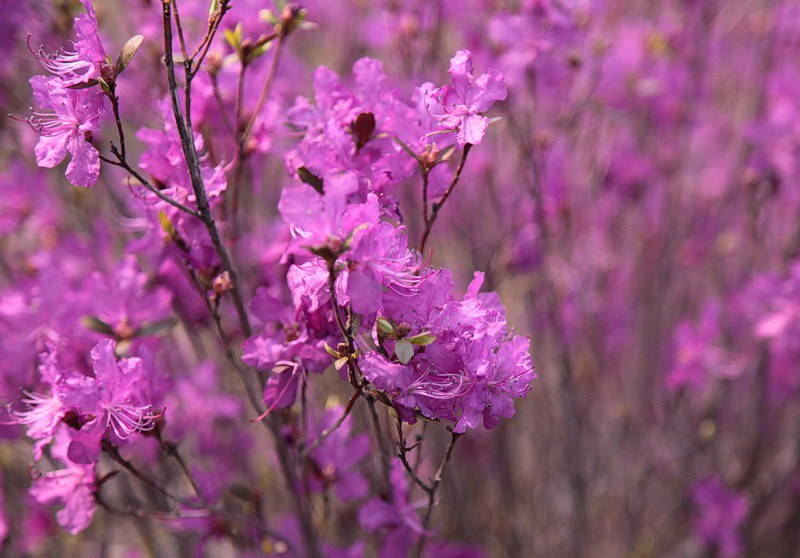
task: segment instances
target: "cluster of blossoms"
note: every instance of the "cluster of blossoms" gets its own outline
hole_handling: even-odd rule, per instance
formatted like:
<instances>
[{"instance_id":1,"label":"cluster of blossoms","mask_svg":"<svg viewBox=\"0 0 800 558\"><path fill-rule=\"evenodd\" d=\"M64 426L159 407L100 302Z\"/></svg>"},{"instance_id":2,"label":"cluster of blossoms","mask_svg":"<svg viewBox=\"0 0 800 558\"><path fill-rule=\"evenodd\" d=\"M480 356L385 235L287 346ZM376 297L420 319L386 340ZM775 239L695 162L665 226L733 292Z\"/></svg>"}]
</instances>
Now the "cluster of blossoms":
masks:
<instances>
[{"instance_id":1,"label":"cluster of blossoms","mask_svg":"<svg viewBox=\"0 0 800 558\"><path fill-rule=\"evenodd\" d=\"M90 242L81 234L69 242L58 238L66 225L58 216L35 210L56 235L58 257L43 244L30 252L34 281L21 281L3 303L8 351L17 351L20 368L4 374L8 425L21 425L32 442L35 467L29 496L40 505L58 505L57 522L73 535L90 528L97 506L118 513L160 517L172 529L196 533L198 552L226 539L245 552L260 547L272 555L357 556L368 552L364 542L321 540L309 509L321 497L359 508L359 524L386 556L460 553L459 547L436 541L430 518L441 477L428 486L418 476L427 463L410 464L402 424L439 423L453 433L445 464L458 437L481 426L489 430L514 414L514 400L525 396L534 377L529 338L511 333L497 293L480 293L484 274L478 273L460 298L450 270L431 267L423 252L433 224L460 179L469 153L487 135L492 104L507 98L502 74L493 68L478 76L469 50L458 51L451 61L449 85L422 84L406 99L391 85L379 60L363 58L354 63L352 88L324 65L314 72L314 100L299 95L291 106L268 94L284 43L293 32L309 27L305 10L291 4L259 12L264 25L245 32L241 25L222 24L232 7L225 1L213 3L208 27L193 55L186 50L194 9L179 15L178 7L164 2L164 40L179 36L184 72L180 91L173 51L164 52L169 89L154 95L155 114L135 134L135 147L123 118L131 81L144 80L148 69L130 63L158 32L147 26L124 46L117 62L108 56L99 38L97 13L91 0L81 0L84 11L73 20L77 41L50 54L43 46L34 55L50 75L30 79L37 108L27 121L39 137L34 151L39 167L53 168L71 153L65 176L73 185L89 187L101 180L100 159L133 196L118 201L120 225L92 224L98 239L117 226L129 236L121 247L98 246L95 266L86 267ZM275 202L284 223L267 224L271 241L259 253L243 255L254 291L250 305L227 245L253 241L262 222L241 241L236 218L245 173L263 172L257 166L266 155L281 155L292 179ZM271 428L281 469L298 510L268 525L260 515L261 493L255 486L236 492L251 510L243 515L227 502L236 478L253 474L242 453L253 444L251 432L219 436L239 421L253 430L261 420ZM223 392L217 364L204 360L184 368L187 345L203 356L208 342L222 345L228 371L237 370L258 418L249 421L238 398ZM121 508L107 487L114 485L115 464L174 509ZM412 248L404 215L405 189L417 180L423 183L424 227L419 248ZM351 413L360 399L370 406L383 457L380 466L367 469L370 437L354 431ZM315 408L331 374L349 382L356 390L348 404ZM268 76L261 96L243 88L244 74L267 68ZM177 472L162 460L170 457L194 493L192 497L162 483ZM106 123L113 138L108 155L100 152ZM298 139L287 145L278 129L286 125ZM398 424L376 413L375 404L391 411ZM408 480L415 479L426 497L419 502ZM253 381L263 382L263 400L253 396ZM23 236L25 216L10 227ZM179 448L195 448L190 464ZM393 458L384 449L397 443L399 453ZM384 429L398 432L397 440L384 436ZM244 337L239 358L236 335ZM140 463L162 470L151 474Z\"/></svg>"},{"instance_id":2,"label":"cluster of blossoms","mask_svg":"<svg viewBox=\"0 0 800 558\"><path fill-rule=\"evenodd\" d=\"M117 360L114 340L104 339L91 350L93 373L91 377L80 372L63 369L58 361L56 348L52 346L40 356L39 374L42 384L48 388L47 393L27 392L21 401L29 407L24 411L11 411L12 418L27 427L27 436L34 440L33 453L37 461L42 458L43 449L53 441L51 455L63 463L64 468L39 474L31 488L31 495L41 503L58 503L64 506L58 514L59 523L71 534L79 533L90 524L94 510L94 495L95 469L103 441L123 446L133 436L153 429L158 415L146 401L150 400L141 359L136 357Z\"/></svg>"},{"instance_id":3,"label":"cluster of blossoms","mask_svg":"<svg viewBox=\"0 0 800 558\"><path fill-rule=\"evenodd\" d=\"M324 68L317 71L315 104L300 98L291 111L293 125L306 127L303 141L286 157L290 169L296 172L300 183L284 188L278 208L293 233L285 255L288 263L287 280L294 306L295 322L282 324L246 341L244 359L248 364L277 372L267 383L265 402L270 407L287 407L295 401L299 376L307 371L321 373L328 364L323 347L341 337L334 316L347 313L351 346L336 350L329 348L346 380L349 360L357 361L359 374L381 391L404 421L415 422L415 412L426 418L456 421L454 432L463 433L482 424L489 429L514 413L513 399L525 395L534 376L527 339L509 335L504 310L495 294L478 294L483 278L478 274L460 302L451 293L454 285L449 271L427 267L420 253L409 248L406 227L390 222L399 218L397 197L390 192L403 179L436 148L427 139L455 134L457 142L480 143L488 118L482 115L493 100L506 97L501 78L494 71L474 80L470 53L462 50L451 61L452 84L435 90L429 83L416 90L417 107L394 98L378 61L363 58L354 65L357 93L346 90L333 73ZM429 107L436 98L443 99L443 117L436 117Z\"/></svg>"}]
</instances>

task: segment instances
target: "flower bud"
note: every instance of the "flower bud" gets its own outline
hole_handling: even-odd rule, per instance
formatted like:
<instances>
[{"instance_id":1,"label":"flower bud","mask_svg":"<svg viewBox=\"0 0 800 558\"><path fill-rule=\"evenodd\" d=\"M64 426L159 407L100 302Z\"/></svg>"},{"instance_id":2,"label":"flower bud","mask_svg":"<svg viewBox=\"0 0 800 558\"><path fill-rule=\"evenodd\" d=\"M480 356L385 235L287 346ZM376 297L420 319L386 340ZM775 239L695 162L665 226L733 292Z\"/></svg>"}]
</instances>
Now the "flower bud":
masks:
<instances>
[{"instance_id":1,"label":"flower bud","mask_svg":"<svg viewBox=\"0 0 800 558\"><path fill-rule=\"evenodd\" d=\"M212 289L217 295L221 295L230 291L233 287L233 283L231 279L230 275L228 271L223 271L214 278L212 282Z\"/></svg>"}]
</instances>

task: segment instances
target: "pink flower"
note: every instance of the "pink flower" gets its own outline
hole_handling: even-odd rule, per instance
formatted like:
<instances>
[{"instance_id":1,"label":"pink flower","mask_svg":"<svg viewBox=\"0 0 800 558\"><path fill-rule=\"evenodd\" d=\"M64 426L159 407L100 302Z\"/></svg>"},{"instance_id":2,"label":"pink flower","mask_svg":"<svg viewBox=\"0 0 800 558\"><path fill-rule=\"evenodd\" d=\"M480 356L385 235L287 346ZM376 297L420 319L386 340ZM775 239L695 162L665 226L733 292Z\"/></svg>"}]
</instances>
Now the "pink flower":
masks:
<instances>
[{"instance_id":1,"label":"pink flower","mask_svg":"<svg viewBox=\"0 0 800 558\"><path fill-rule=\"evenodd\" d=\"M502 74L498 70L490 69L475 80L473 76L472 54L467 50L459 50L451 60L449 72L452 79L452 84L441 88L433 92L432 104L440 103L443 114L437 115L443 127L457 129L456 138L459 145L479 144L486 132L490 120L483 114L497 101L505 100L507 93Z\"/></svg>"},{"instance_id":2,"label":"pink flower","mask_svg":"<svg viewBox=\"0 0 800 558\"><path fill-rule=\"evenodd\" d=\"M408 484L403 467L398 458L392 461L390 477L392 485L392 493L388 501L380 498L375 498L365 503L359 514L359 522L366 531L373 532L381 528L388 529L407 529L416 534L423 534L425 530L417 514L416 509L421 507L421 503L409 502L409 495Z\"/></svg>"},{"instance_id":3,"label":"pink flower","mask_svg":"<svg viewBox=\"0 0 800 558\"><path fill-rule=\"evenodd\" d=\"M26 425L28 437L35 441L33 448L34 459L38 461L41 457L43 448L51 442L56 429L67 411L58 396L56 385L61 375L57 368L56 361L56 348L52 345L48 344L47 352L40 354L41 363L39 367L39 372L43 382L51 387L47 394L26 391L22 400L28 408L24 411L10 411L11 418L17 422Z\"/></svg>"},{"instance_id":4,"label":"pink flower","mask_svg":"<svg viewBox=\"0 0 800 558\"><path fill-rule=\"evenodd\" d=\"M52 452L53 457L63 462L67 467L49 472L39 474L35 479L30 491L31 496L38 502L44 504L58 503L65 505L57 514L58 523L64 527L70 534L76 534L87 528L91 523L95 509L94 498L94 480L95 464L82 464L74 463L67 455L67 449L69 442L69 438L65 436L60 438L53 447Z\"/></svg>"},{"instance_id":5,"label":"pink flower","mask_svg":"<svg viewBox=\"0 0 800 558\"><path fill-rule=\"evenodd\" d=\"M285 221L290 225L292 234L295 238L289 250L295 253L305 253L306 249L327 246L336 253L359 231L363 231L365 227L377 224L380 216L378 202L375 195L369 195L365 203L349 203L348 197L356 192L359 187L354 173L347 172L331 175L326 182L324 195L319 194L306 185L284 189L279 204L279 209Z\"/></svg>"},{"instance_id":6,"label":"pink flower","mask_svg":"<svg viewBox=\"0 0 800 558\"><path fill-rule=\"evenodd\" d=\"M692 498L697 509L693 523L695 531L707 546L716 548L721 558L734 558L742 553L742 540L737 530L748 514L748 506L746 497L728 489L718 477L713 477L696 485L693 490Z\"/></svg>"},{"instance_id":7,"label":"pink flower","mask_svg":"<svg viewBox=\"0 0 800 558\"><path fill-rule=\"evenodd\" d=\"M152 429L154 425L153 420L156 415L152 413L150 405L141 404L138 388L143 378L142 360L138 358L125 358L117 361L114 351L116 343L109 339L103 339L92 349L91 354L95 376L93 386L86 386L79 394L74 392L64 399L77 403L82 411L102 416L102 424L120 440L124 440L136 433Z\"/></svg>"},{"instance_id":8,"label":"pink flower","mask_svg":"<svg viewBox=\"0 0 800 558\"><path fill-rule=\"evenodd\" d=\"M73 43L74 50L60 49L52 54L47 54L42 47L34 54L46 70L60 78L64 87L76 85L101 77L101 71L104 65L108 64L107 56L98 36L98 24L96 16L91 0L81 0L87 11L86 15L81 13L74 21L74 27L78 40Z\"/></svg>"},{"instance_id":9,"label":"pink flower","mask_svg":"<svg viewBox=\"0 0 800 558\"><path fill-rule=\"evenodd\" d=\"M98 120L105 112L102 93L95 89L72 90L65 88L63 82L57 78L48 78L44 76L34 76L30 81L36 101L40 107L40 111L35 111L29 119L30 126L41 135L34 151L39 167L52 168L60 164L69 152L72 157L65 174L73 185L88 187L94 185L99 175L100 165L99 153L91 143L91 133L99 131Z\"/></svg>"}]
</instances>

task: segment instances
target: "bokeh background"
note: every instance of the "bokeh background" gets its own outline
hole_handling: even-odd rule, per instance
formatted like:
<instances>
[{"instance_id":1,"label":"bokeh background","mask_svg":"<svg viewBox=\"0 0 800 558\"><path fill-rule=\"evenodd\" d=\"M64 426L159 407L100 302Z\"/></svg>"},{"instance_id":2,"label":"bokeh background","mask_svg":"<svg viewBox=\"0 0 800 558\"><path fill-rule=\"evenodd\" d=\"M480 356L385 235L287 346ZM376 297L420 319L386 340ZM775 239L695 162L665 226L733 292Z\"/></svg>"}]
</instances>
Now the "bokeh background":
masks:
<instances>
[{"instance_id":1,"label":"bokeh background","mask_svg":"<svg viewBox=\"0 0 800 558\"><path fill-rule=\"evenodd\" d=\"M476 269L486 271L486 288L498 290L516 332L530 336L538 379L513 418L491 431L472 434L460 442L443 488L440 512L445 536L482 547L489 557L800 557L800 176L800 5L790 0L678 0L650 1L308 0L302 3L317 28L292 37L275 81L275 127L269 154L249 178L255 186L243 193L246 223L277 221L277 200L287 176L281 157L294 139L279 118L297 94L310 95L312 70L323 63L348 80L353 62L365 55L381 60L392 83L407 95L422 81L445 82L449 58L462 47L472 51L479 72L493 66L504 73L509 97L493 109L494 122L480 147L473 150L462 180L436 226L431 263L451 268L462 290ZM12 317L19 274L36 275L42 252L57 252L66 230L88 239L88 260L116 250L126 229L120 198L126 194L121 174L110 168L91 192L68 185L61 173L37 169L32 156L36 135L21 122L0 120L0 301L0 356L13 362L38 322L22 329ZM33 516L27 499L29 448L16 427L5 426L1 451L5 507L18 543L6 545L5 555L167 555L178 546L149 547L141 539L161 540L157 528L105 518L79 537L64 535L44 514ZM32 102L27 78L41 72L25 41L55 47L68 39L79 3L66 0L0 0L0 100L4 112L25 117ZM120 91L123 118L132 130L151 123L166 89L154 89L148 72L160 72L159 3L149 0L95 1L105 44L119 45L138 32L147 38ZM225 25L242 21L246 33L257 37L268 25L249 16L267 1L238 0ZM184 17L203 27L207 0L181 0ZM404 208L420 207L419 184L410 182L401 195ZM419 211L406 211L412 239L420 232ZM2 393L8 400L19 386L6 379ZM121 547L107 529L130 534ZM332 382L330 388L347 398L347 387ZM71 266L86 265L71 254Z\"/></svg>"}]
</instances>

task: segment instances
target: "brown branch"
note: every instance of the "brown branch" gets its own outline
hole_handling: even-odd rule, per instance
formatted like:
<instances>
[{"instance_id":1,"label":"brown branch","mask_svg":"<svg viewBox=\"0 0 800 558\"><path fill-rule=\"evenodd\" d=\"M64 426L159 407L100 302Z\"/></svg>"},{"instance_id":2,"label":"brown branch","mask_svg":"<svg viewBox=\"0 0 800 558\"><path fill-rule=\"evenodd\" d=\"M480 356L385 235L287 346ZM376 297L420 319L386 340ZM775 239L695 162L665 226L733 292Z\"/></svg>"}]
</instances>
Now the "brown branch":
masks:
<instances>
[{"instance_id":1,"label":"brown branch","mask_svg":"<svg viewBox=\"0 0 800 558\"><path fill-rule=\"evenodd\" d=\"M128 164L126 160L122 159L120 154L117 150L116 146L112 145L111 150L117 159L116 161L100 154L100 159L104 162L124 169L134 178L141 183L142 186L162 200L185 213L199 219L201 218L200 214L194 210L169 197L164 194L143 177L141 174Z\"/></svg>"},{"instance_id":2,"label":"brown branch","mask_svg":"<svg viewBox=\"0 0 800 558\"><path fill-rule=\"evenodd\" d=\"M186 114L182 114L177 92L178 88L172 52L172 35L171 2L167 0L162 0L164 36L164 48L171 102L185 160L188 168L199 213L222 264L223 269L229 273L232 283L231 294L243 333L248 338L252 331L242 298L238 275L233 265L229 254L223 243L210 208L201 173L200 159L196 148L191 121L191 92L189 87L185 92Z\"/></svg>"},{"instance_id":3,"label":"brown branch","mask_svg":"<svg viewBox=\"0 0 800 558\"><path fill-rule=\"evenodd\" d=\"M168 491L153 480L143 474L127 460L121 456L116 446L105 440L102 440L102 450L114 461L136 478L154 489L166 497L181 505L186 505L186 502L182 499Z\"/></svg>"},{"instance_id":4,"label":"brown branch","mask_svg":"<svg viewBox=\"0 0 800 558\"><path fill-rule=\"evenodd\" d=\"M185 100L185 114L182 114L177 91L177 83L172 52L172 24L170 0L162 0L162 10L164 33L164 50L171 103L184 155L188 168L199 212L222 264L223 269L229 273L232 284L231 293L244 335L249 337L252 333L249 321L241 295L238 277L228 252L223 244L209 205L200 171L200 160L196 149L191 121L191 78L195 75L189 65L185 65L186 77ZM309 554L315 558L321 555L308 504L298 491L288 449L278 424L271 418L265 422L273 436L286 484L293 498L297 511L297 515ZM261 406L251 388L247 388L248 397L255 410L261 411ZM226 346L226 356L234 363L233 356L223 336L223 342ZM239 366L235 364L235 369L239 371L245 386L250 386ZM211 28L216 29L223 15L219 15ZM210 44L212 34L208 33L206 44ZM259 373L259 381L264 380ZM227 7L227 2L223 1L223 5ZM221 7L220 14L225 13ZM221 324L217 327L221 331Z\"/></svg>"},{"instance_id":5,"label":"brown branch","mask_svg":"<svg viewBox=\"0 0 800 558\"><path fill-rule=\"evenodd\" d=\"M190 78L194 78L201 66L207 54L224 16L230 8L229 0L221 0L219 10L210 16L206 32L202 41L189 58L193 64L193 68L190 66Z\"/></svg>"}]
</instances>

